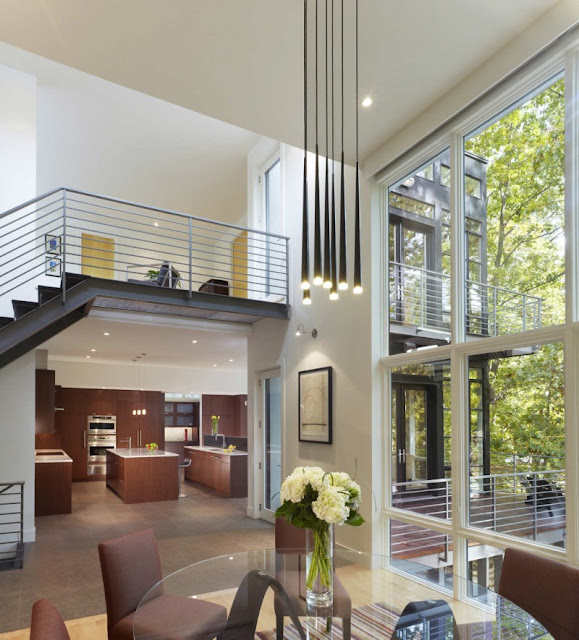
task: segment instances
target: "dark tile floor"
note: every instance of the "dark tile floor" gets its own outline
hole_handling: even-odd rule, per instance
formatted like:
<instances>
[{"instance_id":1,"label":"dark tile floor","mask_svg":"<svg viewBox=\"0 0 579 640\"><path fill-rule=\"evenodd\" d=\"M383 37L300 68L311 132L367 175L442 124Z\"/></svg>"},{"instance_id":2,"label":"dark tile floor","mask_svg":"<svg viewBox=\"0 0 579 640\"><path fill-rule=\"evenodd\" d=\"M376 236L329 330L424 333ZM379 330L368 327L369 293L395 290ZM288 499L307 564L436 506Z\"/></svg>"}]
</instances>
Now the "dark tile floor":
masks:
<instances>
[{"instance_id":1,"label":"dark tile floor","mask_svg":"<svg viewBox=\"0 0 579 640\"><path fill-rule=\"evenodd\" d=\"M32 602L41 597L50 598L67 620L106 612L97 547L99 542L152 526L158 539L164 575L197 561L222 554L274 546L273 525L246 517L247 499L227 499L188 483L182 485L187 497L177 501L126 505L101 482L73 483L72 514L36 518L36 542L26 544L23 570L0 571L0 632L29 627Z\"/></svg>"}]
</instances>

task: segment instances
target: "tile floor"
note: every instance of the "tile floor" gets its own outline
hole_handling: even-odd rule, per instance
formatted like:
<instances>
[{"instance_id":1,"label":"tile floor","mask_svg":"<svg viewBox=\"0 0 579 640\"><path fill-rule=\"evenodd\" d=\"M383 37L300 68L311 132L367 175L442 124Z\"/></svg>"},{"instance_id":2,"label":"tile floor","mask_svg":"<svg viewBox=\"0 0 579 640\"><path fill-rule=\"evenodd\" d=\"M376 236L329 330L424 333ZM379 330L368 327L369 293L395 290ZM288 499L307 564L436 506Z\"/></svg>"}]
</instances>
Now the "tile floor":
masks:
<instances>
[{"instance_id":1,"label":"tile floor","mask_svg":"<svg viewBox=\"0 0 579 640\"><path fill-rule=\"evenodd\" d=\"M105 613L105 605L97 547L99 542L152 526L158 539L164 575L197 561L222 554L256 548L272 547L274 543L273 526L261 520L255 520L246 516L247 499L227 499L188 483L183 483L183 490L188 496L177 501L126 505L101 482L73 483L72 514L36 518L36 542L26 544L23 570L0 571L0 632L29 627L32 602L41 597L51 598L66 620Z\"/></svg>"}]
</instances>

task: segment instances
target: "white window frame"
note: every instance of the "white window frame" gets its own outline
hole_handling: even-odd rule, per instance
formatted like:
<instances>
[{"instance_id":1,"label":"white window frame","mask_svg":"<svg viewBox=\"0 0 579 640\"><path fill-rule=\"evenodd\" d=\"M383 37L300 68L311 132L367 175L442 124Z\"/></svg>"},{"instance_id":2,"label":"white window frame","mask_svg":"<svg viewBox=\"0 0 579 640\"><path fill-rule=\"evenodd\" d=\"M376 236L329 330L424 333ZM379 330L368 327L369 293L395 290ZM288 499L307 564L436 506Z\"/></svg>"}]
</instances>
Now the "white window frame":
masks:
<instances>
[{"instance_id":1,"label":"white window frame","mask_svg":"<svg viewBox=\"0 0 579 640\"><path fill-rule=\"evenodd\" d=\"M388 539L389 522L392 518L452 535L454 543L454 574L468 578L467 542L472 540L502 548L514 546L579 566L579 105L571 99L579 93L579 29L575 29L508 78L390 166L376 175L383 217L382 229L388 230L388 188L404 179L449 147L451 163L450 204L451 236L451 344L422 352L388 355L388 303L382 305L382 341L385 349L382 359L382 396L384 400L384 471L382 475L383 515L383 531ZM564 70L566 90L565 208L566 267L565 282L566 316L564 324L511 335L466 340L464 317L465 251L464 242L464 184L463 141L466 136L500 117L556 76ZM558 340L564 346L567 527L566 549L545 546L470 527L468 521L468 355L532 344L541 344ZM450 522L391 507L391 370L397 366L432 362L445 359L451 360L451 407L453 510ZM387 301L388 273L388 234L382 233L381 290ZM455 596L459 587L460 581L456 581Z\"/></svg>"}]
</instances>

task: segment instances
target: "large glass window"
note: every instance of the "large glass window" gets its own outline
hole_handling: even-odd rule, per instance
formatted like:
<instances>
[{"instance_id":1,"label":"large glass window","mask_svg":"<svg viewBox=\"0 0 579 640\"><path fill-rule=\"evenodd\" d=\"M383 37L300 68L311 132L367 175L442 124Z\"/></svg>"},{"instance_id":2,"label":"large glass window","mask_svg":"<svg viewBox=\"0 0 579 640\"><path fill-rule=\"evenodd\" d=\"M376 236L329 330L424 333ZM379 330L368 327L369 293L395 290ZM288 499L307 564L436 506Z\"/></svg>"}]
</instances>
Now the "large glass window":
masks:
<instances>
[{"instance_id":1,"label":"large glass window","mask_svg":"<svg viewBox=\"0 0 579 640\"><path fill-rule=\"evenodd\" d=\"M470 525L551 545L564 546L566 529L564 400L563 393L563 346L559 342L538 346L531 346L469 357L470 409L470 449L469 466L470 488Z\"/></svg>"},{"instance_id":2,"label":"large glass window","mask_svg":"<svg viewBox=\"0 0 579 640\"><path fill-rule=\"evenodd\" d=\"M467 333L478 335L499 335L532 329L563 322L564 315L564 80L559 80L501 118L468 138L465 143L465 209L468 236Z\"/></svg>"}]
</instances>

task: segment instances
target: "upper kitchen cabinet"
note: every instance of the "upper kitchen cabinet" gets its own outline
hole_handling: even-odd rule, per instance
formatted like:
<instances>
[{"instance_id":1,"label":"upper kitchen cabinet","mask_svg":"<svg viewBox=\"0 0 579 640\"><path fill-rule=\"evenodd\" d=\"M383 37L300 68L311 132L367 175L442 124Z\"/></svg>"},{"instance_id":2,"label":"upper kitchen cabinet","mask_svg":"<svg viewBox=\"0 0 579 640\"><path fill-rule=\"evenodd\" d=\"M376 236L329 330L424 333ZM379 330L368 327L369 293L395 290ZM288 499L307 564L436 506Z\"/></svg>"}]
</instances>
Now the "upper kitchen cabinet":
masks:
<instances>
[{"instance_id":1,"label":"upper kitchen cabinet","mask_svg":"<svg viewBox=\"0 0 579 640\"><path fill-rule=\"evenodd\" d=\"M118 393L116 390L90 389L86 389L86 410L88 415L117 415L117 399Z\"/></svg>"},{"instance_id":2,"label":"upper kitchen cabinet","mask_svg":"<svg viewBox=\"0 0 579 640\"><path fill-rule=\"evenodd\" d=\"M211 416L215 415L220 417L219 422L219 432L225 435L247 436L247 408L245 402L248 396L244 395L202 395L202 429L203 435L207 435L211 434Z\"/></svg>"},{"instance_id":3,"label":"upper kitchen cabinet","mask_svg":"<svg viewBox=\"0 0 579 640\"><path fill-rule=\"evenodd\" d=\"M87 390L85 389L63 387L62 391L63 401L63 407L66 414L79 414L88 415L87 408Z\"/></svg>"},{"instance_id":4,"label":"upper kitchen cabinet","mask_svg":"<svg viewBox=\"0 0 579 640\"><path fill-rule=\"evenodd\" d=\"M35 433L51 433L55 431L55 370L39 369L36 372L35 407Z\"/></svg>"}]
</instances>

